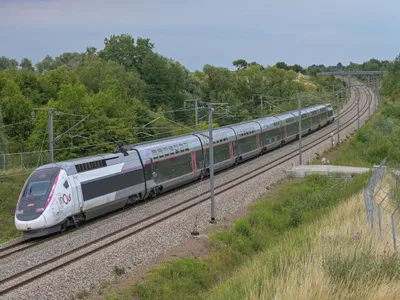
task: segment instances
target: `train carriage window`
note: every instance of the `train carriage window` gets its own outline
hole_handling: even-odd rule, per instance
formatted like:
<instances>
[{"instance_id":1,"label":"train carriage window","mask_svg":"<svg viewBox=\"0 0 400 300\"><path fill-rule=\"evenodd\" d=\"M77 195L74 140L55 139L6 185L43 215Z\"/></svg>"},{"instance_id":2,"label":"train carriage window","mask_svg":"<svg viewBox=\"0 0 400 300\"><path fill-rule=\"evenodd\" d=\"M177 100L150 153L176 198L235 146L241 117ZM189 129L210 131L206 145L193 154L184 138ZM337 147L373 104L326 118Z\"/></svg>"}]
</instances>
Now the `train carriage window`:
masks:
<instances>
[{"instance_id":1,"label":"train carriage window","mask_svg":"<svg viewBox=\"0 0 400 300\"><path fill-rule=\"evenodd\" d=\"M163 151L165 156L166 157L170 155L169 152L169 151L168 147L163 147Z\"/></svg>"},{"instance_id":2,"label":"train carriage window","mask_svg":"<svg viewBox=\"0 0 400 300\"><path fill-rule=\"evenodd\" d=\"M178 154L179 152L179 146L178 145L174 145L175 153Z\"/></svg>"},{"instance_id":3,"label":"train carriage window","mask_svg":"<svg viewBox=\"0 0 400 300\"><path fill-rule=\"evenodd\" d=\"M184 152L184 148L183 144L179 144L180 150L180 152Z\"/></svg>"},{"instance_id":4,"label":"train carriage window","mask_svg":"<svg viewBox=\"0 0 400 300\"><path fill-rule=\"evenodd\" d=\"M157 150L152 150L152 155L153 159L157 159L158 157L158 155Z\"/></svg>"},{"instance_id":5,"label":"train carriage window","mask_svg":"<svg viewBox=\"0 0 400 300\"><path fill-rule=\"evenodd\" d=\"M159 157L159 158L163 158L164 156L163 150L160 148L156 151L158 151Z\"/></svg>"},{"instance_id":6,"label":"train carriage window","mask_svg":"<svg viewBox=\"0 0 400 300\"><path fill-rule=\"evenodd\" d=\"M185 149L187 151L189 151L189 147L188 143L184 143Z\"/></svg>"},{"instance_id":7,"label":"train carriage window","mask_svg":"<svg viewBox=\"0 0 400 300\"><path fill-rule=\"evenodd\" d=\"M169 147L170 155L174 155L175 153L173 146L169 146L168 149Z\"/></svg>"}]
</instances>

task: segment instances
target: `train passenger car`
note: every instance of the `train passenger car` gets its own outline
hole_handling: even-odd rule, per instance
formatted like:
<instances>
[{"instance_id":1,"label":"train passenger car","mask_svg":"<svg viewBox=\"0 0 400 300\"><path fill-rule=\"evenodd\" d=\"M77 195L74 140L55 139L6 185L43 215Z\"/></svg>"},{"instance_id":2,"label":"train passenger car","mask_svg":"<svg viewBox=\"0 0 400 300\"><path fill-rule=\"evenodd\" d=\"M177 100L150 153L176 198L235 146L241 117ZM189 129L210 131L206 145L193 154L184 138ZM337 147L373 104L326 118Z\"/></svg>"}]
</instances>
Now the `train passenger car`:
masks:
<instances>
[{"instance_id":1,"label":"train passenger car","mask_svg":"<svg viewBox=\"0 0 400 300\"><path fill-rule=\"evenodd\" d=\"M232 125L228 127L233 129L236 135L237 140L236 144L236 148L237 162L240 162L251 158L260 154L261 150L260 136L261 130L260 124L254 121L249 121L251 122L246 122Z\"/></svg>"},{"instance_id":2,"label":"train passenger car","mask_svg":"<svg viewBox=\"0 0 400 300\"><path fill-rule=\"evenodd\" d=\"M193 134L189 134L177 137L167 138L162 140L135 145L131 145L128 149L135 149L140 155L143 161L148 174L147 183L147 189L152 197L161 193L198 179L204 166L204 157L202 151L202 144L199 138Z\"/></svg>"},{"instance_id":3,"label":"train passenger car","mask_svg":"<svg viewBox=\"0 0 400 300\"><path fill-rule=\"evenodd\" d=\"M280 115L277 117L281 120L284 133L284 136L283 143L288 143L298 138L298 114L290 113L285 113Z\"/></svg>"},{"instance_id":4,"label":"train passenger car","mask_svg":"<svg viewBox=\"0 0 400 300\"><path fill-rule=\"evenodd\" d=\"M261 151L262 153L273 149L278 147L283 144L285 135L285 122L276 116L265 117L265 118L253 120L260 125L262 132L260 135Z\"/></svg>"},{"instance_id":5,"label":"train passenger car","mask_svg":"<svg viewBox=\"0 0 400 300\"><path fill-rule=\"evenodd\" d=\"M228 127L223 127L219 128L213 129L213 148L214 168L215 172L232 166L235 164L235 160L237 156L236 150L236 144L237 140L234 130ZM194 134L196 136L200 139L203 146L204 164L204 168L202 172L202 176L207 176L209 173L209 131L202 131Z\"/></svg>"},{"instance_id":6,"label":"train passenger car","mask_svg":"<svg viewBox=\"0 0 400 300\"><path fill-rule=\"evenodd\" d=\"M320 128L322 124L324 125L324 123L321 122L321 115L323 115L325 113L320 111L322 106L317 105L312 107L307 108L303 109L308 113L309 117L309 131L314 131Z\"/></svg>"}]
</instances>

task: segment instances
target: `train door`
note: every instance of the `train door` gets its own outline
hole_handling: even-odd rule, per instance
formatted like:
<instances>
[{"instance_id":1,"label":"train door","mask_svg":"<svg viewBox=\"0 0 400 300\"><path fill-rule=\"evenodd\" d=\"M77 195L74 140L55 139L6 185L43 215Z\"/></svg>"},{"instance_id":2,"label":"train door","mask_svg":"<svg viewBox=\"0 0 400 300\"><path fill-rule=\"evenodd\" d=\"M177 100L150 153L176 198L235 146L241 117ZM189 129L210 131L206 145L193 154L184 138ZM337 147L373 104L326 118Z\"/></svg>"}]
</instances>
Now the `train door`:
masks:
<instances>
[{"instance_id":1,"label":"train door","mask_svg":"<svg viewBox=\"0 0 400 300\"><path fill-rule=\"evenodd\" d=\"M78 175L73 175L72 178L72 192L74 207L74 213L76 214L81 212L83 207L83 202L81 185L79 180Z\"/></svg>"}]
</instances>

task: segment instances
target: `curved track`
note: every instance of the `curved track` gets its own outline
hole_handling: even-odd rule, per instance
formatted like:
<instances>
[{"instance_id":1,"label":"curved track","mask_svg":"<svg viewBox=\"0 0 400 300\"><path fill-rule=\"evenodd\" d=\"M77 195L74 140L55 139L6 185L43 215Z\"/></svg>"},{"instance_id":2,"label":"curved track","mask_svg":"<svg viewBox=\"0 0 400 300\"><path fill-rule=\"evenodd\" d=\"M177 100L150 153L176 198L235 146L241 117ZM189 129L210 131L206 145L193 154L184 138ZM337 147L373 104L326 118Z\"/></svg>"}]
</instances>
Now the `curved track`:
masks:
<instances>
[{"instance_id":1,"label":"curved track","mask_svg":"<svg viewBox=\"0 0 400 300\"><path fill-rule=\"evenodd\" d=\"M152 215L123 227L118 230L103 236L88 243L57 255L47 260L21 271L0 280L0 296L48 274L78 260L100 251L105 248L145 230L204 202L210 200L209 196L209 191L197 195ZM229 180L220 185L215 188L215 196L220 195L233 188L240 185L285 162L289 161L298 156L298 150L294 150L284 156L259 166L244 174L239 178ZM13 250L12 246L1 249L0 255L0 259L22 251L49 240L49 239L32 243L26 243L27 247L18 248L18 243ZM302 150L306 151L331 138L329 132L304 145ZM354 89L355 93L354 101L350 104L348 109L340 114L340 119L342 119L351 112L356 106L360 97L360 93L359 89ZM353 124L357 119L357 113L339 126L341 131ZM366 101L360 111L361 116L368 110L371 101ZM162 197L168 197L167 193ZM52 239L57 237L50 237Z\"/></svg>"}]
</instances>

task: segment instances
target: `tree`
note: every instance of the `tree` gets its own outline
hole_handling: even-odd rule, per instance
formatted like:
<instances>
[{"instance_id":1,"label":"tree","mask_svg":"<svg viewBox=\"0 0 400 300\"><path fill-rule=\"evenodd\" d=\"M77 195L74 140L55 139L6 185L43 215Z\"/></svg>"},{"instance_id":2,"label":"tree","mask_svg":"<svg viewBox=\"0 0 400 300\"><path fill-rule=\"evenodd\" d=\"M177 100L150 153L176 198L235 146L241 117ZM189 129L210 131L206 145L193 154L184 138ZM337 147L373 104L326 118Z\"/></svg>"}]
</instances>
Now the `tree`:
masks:
<instances>
[{"instance_id":1,"label":"tree","mask_svg":"<svg viewBox=\"0 0 400 300\"><path fill-rule=\"evenodd\" d=\"M97 48L95 47L87 47L86 50L86 55L93 55L97 54Z\"/></svg>"},{"instance_id":2,"label":"tree","mask_svg":"<svg viewBox=\"0 0 400 300\"><path fill-rule=\"evenodd\" d=\"M301 65L296 64L292 66L291 65L290 69L297 73L299 73L303 72L304 69L300 66Z\"/></svg>"},{"instance_id":3,"label":"tree","mask_svg":"<svg viewBox=\"0 0 400 300\"><path fill-rule=\"evenodd\" d=\"M8 153L8 142L4 125L3 120L1 106L0 108L0 154L4 154Z\"/></svg>"},{"instance_id":4,"label":"tree","mask_svg":"<svg viewBox=\"0 0 400 300\"><path fill-rule=\"evenodd\" d=\"M26 70L31 71L33 72L34 70L32 63L32 61L27 58L23 58L21 61L20 66L21 68Z\"/></svg>"},{"instance_id":5,"label":"tree","mask_svg":"<svg viewBox=\"0 0 400 300\"><path fill-rule=\"evenodd\" d=\"M28 139L32 129L31 125L29 121L31 119L32 103L24 97L16 83L8 78L5 83L0 93L0 107L2 111L4 125L11 125L6 128L7 137L14 142L12 147L8 148L14 152L17 151L25 151L25 141Z\"/></svg>"},{"instance_id":6,"label":"tree","mask_svg":"<svg viewBox=\"0 0 400 300\"><path fill-rule=\"evenodd\" d=\"M233 65L236 67L237 67L238 70L242 69L246 69L248 65L249 64L245 61L247 60L242 59L238 59L238 60L233 61Z\"/></svg>"},{"instance_id":7,"label":"tree","mask_svg":"<svg viewBox=\"0 0 400 300\"><path fill-rule=\"evenodd\" d=\"M74 52L66 52L55 58L53 66L54 69L59 67L64 66L71 68L74 68L80 64L82 60L84 55L80 53Z\"/></svg>"},{"instance_id":8,"label":"tree","mask_svg":"<svg viewBox=\"0 0 400 300\"><path fill-rule=\"evenodd\" d=\"M0 57L0 71L2 71L6 69L13 68L19 67L18 66L18 61L14 59L10 59L4 56Z\"/></svg>"},{"instance_id":9,"label":"tree","mask_svg":"<svg viewBox=\"0 0 400 300\"><path fill-rule=\"evenodd\" d=\"M140 72L140 67L148 53L152 53L152 49L154 48L154 44L150 42L150 39L146 39L138 38L135 46L135 39L131 35L125 34L120 35L112 35L108 40L107 37L104 41L105 46L103 50L99 52L100 57L106 60L111 60L116 62L128 69L137 68Z\"/></svg>"},{"instance_id":10,"label":"tree","mask_svg":"<svg viewBox=\"0 0 400 300\"><path fill-rule=\"evenodd\" d=\"M39 74L43 74L47 72L56 68L54 64L54 59L49 55L47 55L42 61L37 63L36 66L36 68Z\"/></svg>"},{"instance_id":11,"label":"tree","mask_svg":"<svg viewBox=\"0 0 400 300\"><path fill-rule=\"evenodd\" d=\"M75 74L79 77L79 80L86 86L88 90L95 93L99 92L101 86L103 82L111 80L120 80L128 90L128 94L139 99L143 98L145 87L145 83L136 71L132 71L128 72L124 67L113 61L106 61L95 55L91 55L84 58L81 65L77 66Z\"/></svg>"},{"instance_id":12,"label":"tree","mask_svg":"<svg viewBox=\"0 0 400 300\"><path fill-rule=\"evenodd\" d=\"M276 67L280 69L288 70L288 65L284 62L277 62L275 66Z\"/></svg>"},{"instance_id":13,"label":"tree","mask_svg":"<svg viewBox=\"0 0 400 300\"><path fill-rule=\"evenodd\" d=\"M143 80L146 82L146 87L145 96L149 101L151 109L154 109L163 104L170 105L174 108L183 106L184 94L188 81L188 75L186 70L179 64L171 60L165 58L158 54L150 53L145 58L141 70Z\"/></svg>"}]
</instances>

